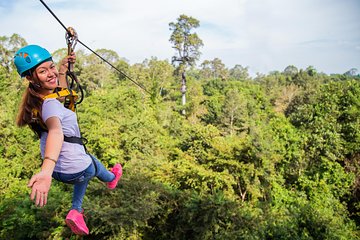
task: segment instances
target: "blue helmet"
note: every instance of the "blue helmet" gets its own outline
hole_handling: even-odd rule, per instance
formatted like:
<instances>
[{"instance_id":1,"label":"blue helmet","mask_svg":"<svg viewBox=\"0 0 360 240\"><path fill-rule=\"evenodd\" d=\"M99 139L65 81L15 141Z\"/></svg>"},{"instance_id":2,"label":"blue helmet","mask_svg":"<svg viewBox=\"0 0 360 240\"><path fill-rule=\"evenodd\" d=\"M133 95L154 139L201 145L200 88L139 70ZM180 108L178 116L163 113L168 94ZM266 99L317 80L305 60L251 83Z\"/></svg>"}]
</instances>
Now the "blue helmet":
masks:
<instances>
[{"instance_id":1,"label":"blue helmet","mask_svg":"<svg viewBox=\"0 0 360 240\"><path fill-rule=\"evenodd\" d=\"M52 57L50 53L45 49L37 45L29 45L22 48L17 51L14 57L14 63L20 76L22 77L26 76L28 70L29 70L44 62L51 60L52 60Z\"/></svg>"}]
</instances>

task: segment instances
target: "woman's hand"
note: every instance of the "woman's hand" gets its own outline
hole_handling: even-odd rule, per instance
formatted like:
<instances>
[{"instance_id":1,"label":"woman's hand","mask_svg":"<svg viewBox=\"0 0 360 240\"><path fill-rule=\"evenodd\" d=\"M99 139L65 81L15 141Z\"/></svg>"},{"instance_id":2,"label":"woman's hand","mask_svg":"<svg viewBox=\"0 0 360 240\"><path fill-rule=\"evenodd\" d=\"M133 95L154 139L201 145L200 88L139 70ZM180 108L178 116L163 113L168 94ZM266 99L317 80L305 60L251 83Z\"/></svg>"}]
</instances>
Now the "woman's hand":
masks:
<instances>
[{"instance_id":1,"label":"woman's hand","mask_svg":"<svg viewBox=\"0 0 360 240\"><path fill-rule=\"evenodd\" d=\"M65 57L61 62L59 69L59 79L58 86L62 88L68 88L66 78L66 73L69 69L69 63L71 63L70 70L72 71L73 66L74 62L75 64L76 58L75 52L72 52L69 56Z\"/></svg>"},{"instance_id":2,"label":"woman's hand","mask_svg":"<svg viewBox=\"0 0 360 240\"><path fill-rule=\"evenodd\" d=\"M46 171L42 171L37 174L33 175L28 184L28 187L32 188L31 194L30 195L30 199L34 201L35 205L38 206L42 207L46 205L47 201L48 193L50 189L52 178L51 174L44 172Z\"/></svg>"},{"instance_id":3,"label":"woman's hand","mask_svg":"<svg viewBox=\"0 0 360 240\"><path fill-rule=\"evenodd\" d=\"M69 63L73 65L75 63L76 59L76 57L75 52L72 52L72 53L63 59L62 58L61 64L59 69L59 73L60 75L65 74L68 70L69 65L68 65Z\"/></svg>"},{"instance_id":4,"label":"woman's hand","mask_svg":"<svg viewBox=\"0 0 360 240\"><path fill-rule=\"evenodd\" d=\"M58 159L58 157L62 147L64 135L63 134L61 122L59 118L54 116L47 119L45 123L48 129L48 135L46 141L44 156L49 156L44 158L40 173L33 175L28 184L28 187L32 188L30 199L34 201L36 205L42 207L46 205L47 201L48 194L51 184L52 178L52 174L55 166L55 162L49 159Z\"/></svg>"}]
</instances>

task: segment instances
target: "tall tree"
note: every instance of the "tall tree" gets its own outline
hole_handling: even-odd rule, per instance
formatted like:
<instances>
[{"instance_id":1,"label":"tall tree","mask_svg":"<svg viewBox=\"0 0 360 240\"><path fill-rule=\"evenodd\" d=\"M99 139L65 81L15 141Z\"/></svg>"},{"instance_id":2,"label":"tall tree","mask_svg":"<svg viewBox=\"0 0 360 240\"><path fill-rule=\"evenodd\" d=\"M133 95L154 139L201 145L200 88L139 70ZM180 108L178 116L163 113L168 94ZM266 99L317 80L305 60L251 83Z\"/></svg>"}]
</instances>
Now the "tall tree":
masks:
<instances>
[{"instance_id":1,"label":"tall tree","mask_svg":"<svg viewBox=\"0 0 360 240\"><path fill-rule=\"evenodd\" d=\"M290 65L286 67L283 72L285 75L293 76L298 73L298 68L293 65Z\"/></svg>"},{"instance_id":2,"label":"tall tree","mask_svg":"<svg viewBox=\"0 0 360 240\"><path fill-rule=\"evenodd\" d=\"M200 72L203 77L208 79L211 78L219 78L223 80L227 79L229 74L228 70L219 58L214 58L213 60L209 61L210 60L205 60L201 65L201 70Z\"/></svg>"},{"instance_id":3,"label":"tall tree","mask_svg":"<svg viewBox=\"0 0 360 240\"><path fill-rule=\"evenodd\" d=\"M358 69L356 68L351 68L351 69L344 73L344 75L349 76L356 76L358 72Z\"/></svg>"},{"instance_id":4,"label":"tall tree","mask_svg":"<svg viewBox=\"0 0 360 240\"><path fill-rule=\"evenodd\" d=\"M242 65L238 64L237 63L234 67L229 70L229 75L236 80L246 80L250 78L248 70L249 70L249 67L243 67Z\"/></svg>"},{"instance_id":5,"label":"tall tree","mask_svg":"<svg viewBox=\"0 0 360 240\"><path fill-rule=\"evenodd\" d=\"M181 14L177 20L177 22L172 22L168 24L172 33L169 40L173 45L173 47L176 51L175 56L172 57L172 64L177 65L176 72L180 74L181 72L182 80L181 92L182 94L182 105L184 106L186 103L186 77L185 73L188 66L193 66L199 58L201 54L199 50L203 43L202 41L195 32L192 32L193 29L199 27L200 25L198 20L194 18ZM183 109L181 114L185 115L185 109Z\"/></svg>"},{"instance_id":6,"label":"tall tree","mask_svg":"<svg viewBox=\"0 0 360 240\"><path fill-rule=\"evenodd\" d=\"M5 36L0 36L0 63L6 70L8 74L12 68L12 65L13 57L16 51L27 44L24 38L17 34L13 34L13 35L9 37Z\"/></svg>"}]
</instances>

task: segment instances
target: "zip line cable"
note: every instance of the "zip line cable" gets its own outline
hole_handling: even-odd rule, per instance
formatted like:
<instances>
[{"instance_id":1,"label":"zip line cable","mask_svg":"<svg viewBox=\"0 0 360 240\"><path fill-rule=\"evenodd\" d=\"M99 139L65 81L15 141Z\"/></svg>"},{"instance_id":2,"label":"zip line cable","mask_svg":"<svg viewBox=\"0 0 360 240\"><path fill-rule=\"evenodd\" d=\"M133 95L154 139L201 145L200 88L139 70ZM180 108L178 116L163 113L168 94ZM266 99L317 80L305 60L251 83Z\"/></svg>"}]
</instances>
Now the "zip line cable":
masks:
<instances>
[{"instance_id":1,"label":"zip line cable","mask_svg":"<svg viewBox=\"0 0 360 240\"><path fill-rule=\"evenodd\" d=\"M112 64L90 48L78 39L77 38L77 42L78 42L83 46L109 65L114 69L124 76L126 78L142 89L146 92L151 95L151 93L142 85L134 80L129 76L119 69ZM52 15L59 23L65 30L69 36L73 36L73 35L60 20L54 13L46 4L43 0L40 0L40 1L44 6Z\"/></svg>"}]
</instances>

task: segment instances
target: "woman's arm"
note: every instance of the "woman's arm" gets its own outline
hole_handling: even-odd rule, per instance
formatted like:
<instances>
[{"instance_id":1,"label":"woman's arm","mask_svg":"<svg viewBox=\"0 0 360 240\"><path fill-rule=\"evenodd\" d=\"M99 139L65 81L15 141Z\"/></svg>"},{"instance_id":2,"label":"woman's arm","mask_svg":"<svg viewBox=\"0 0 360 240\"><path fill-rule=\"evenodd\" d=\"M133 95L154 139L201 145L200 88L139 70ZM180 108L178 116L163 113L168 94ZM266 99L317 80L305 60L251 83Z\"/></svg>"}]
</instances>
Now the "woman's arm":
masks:
<instances>
[{"instance_id":1,"label":"woman's arm","mask_svg":"<svg viewBox=\"0 0 360 240\"><path fill-rule=\"evenodd\" d=\"M48 134L46 142L44 160L41 169L39 173L34 175L29 181L28 186L32 188L30 198L34 201L36 205L41 207L46 205L48 193L51 185L52 175L54 168L62 147L64 137L60 120L56 117L50 117L45 123L48 129Z\"/></svg>"},{"instance_id":2,"label":"woman's arm","mask_svg":"<svg viewBox=\"0 0 360 240\"><path fill-rule=\"evenodd\" d=\"M68 70L69 62L72 64L74 64L76 60L76 57L75 52L72 52L69 56L65 57L61 62L59 69L59 87L66 88L68 88L66 80L66 73Z\"/></svg>"}]
</instances>

